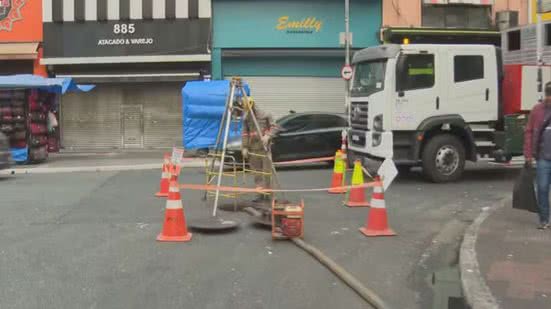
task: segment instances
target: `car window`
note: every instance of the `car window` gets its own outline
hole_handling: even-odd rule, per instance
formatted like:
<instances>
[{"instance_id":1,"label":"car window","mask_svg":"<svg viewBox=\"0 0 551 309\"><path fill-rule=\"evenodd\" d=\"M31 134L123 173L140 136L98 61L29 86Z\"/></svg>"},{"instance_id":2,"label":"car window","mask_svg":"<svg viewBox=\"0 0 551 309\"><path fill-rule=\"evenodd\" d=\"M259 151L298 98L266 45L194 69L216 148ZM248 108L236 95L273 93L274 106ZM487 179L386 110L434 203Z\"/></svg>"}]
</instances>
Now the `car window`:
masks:
<instances>
[{"instance_id":1,"label":"car window","mask_svg":"<svg viewBox=\"0 0 551 309\"><path fill-rule=\"evenodd\" d=\"M460 56L454 56L454 83L462 82L474 80L483 79L484 77L484 61L483 56L479 55L464 55Z\"/></svg>"},{"instance_id":2,"label":"car window","mask_svg":"<svg viewBox=\"0 0 551 309\"><path fill-rule=\"evenodd\" d=\"M434 55L430 54L404 54L399 57L397 68L397 83L396 85L397 91L404 91L429 88L433 87L435 82L434 61Z\"/></svg>"},{"instance_id":3,"label":"car window","mask_svg":"<svg viewBox=\"0 0 551 309\"><path fill-rule=\"evenodd\" d=\"M333 128L340 127L345 127L345 120L341 117L334 115L312 115L312 119L307 125L307 126L303 128L303 131L314 130Z\"/></svg>"},{"instance_id":4,"label":"car window","mask_svg":"<svg viewBox=\"0 0 551 309\"><path fill-rule=\"evenodd\" d=\"M293 114L289 114L287 115L282 117L276 120L276 124L281 126L282 125L283 125L291 119L296 117L297 116Z\"/></svg>"},{"instance_id":5,"label":"car window","mask_svg":"<svg viewBox=\"0 0 551 309\"><path fill-rule=\"evenodd\" d=\"M296 116L290 119L286 116L284 121L278 121L278 124L283 128L285 132L299 132L322 129L340 127L346 127L346 119L337 115L324 115L322 114L318 115L314 114L312 115L306 115Z\"/></svg>"},{"instance_id":6,"label":"car window","mask_svg":"<svg viewBox=\"0 0 551 309\"><path fill-rule=\"evenodd\" d=\"M301 130L311 121L311 115L305 115L301 116L297 116L284 122L280 122L280 124L284 130L284 131L289 132L293 132Z\"/></svg>"}]
</instances>

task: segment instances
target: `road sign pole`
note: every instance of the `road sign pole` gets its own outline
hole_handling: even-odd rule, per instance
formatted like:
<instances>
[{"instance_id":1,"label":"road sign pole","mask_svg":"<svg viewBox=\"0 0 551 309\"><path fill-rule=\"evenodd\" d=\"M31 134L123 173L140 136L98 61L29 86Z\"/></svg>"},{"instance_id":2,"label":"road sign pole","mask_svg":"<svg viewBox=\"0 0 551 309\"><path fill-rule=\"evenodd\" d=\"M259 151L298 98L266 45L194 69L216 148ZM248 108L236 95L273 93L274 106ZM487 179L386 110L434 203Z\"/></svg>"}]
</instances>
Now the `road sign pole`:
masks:
<instances>
[{"instance_id":1,"label":"road sign pole","mask_svg":"<svg viewBox=\"0 0 551 309\"><path fill-rule=\"evenodd\" d=\"M350 48L349 35L350 37L349 20L349 13L350 15L349 6L349 0L345 0L345 63L347 66L350 65L350 57L349 52Z\"/></svg>"},{"instance_id":2,"label":"road sign pole","mask_svg":"<svg viewBox=\"0 0 551 309\"><path fill-rule=\"evenodd\" d=\"M345 0L345 8L344 12L345 16L345 40L345 66L350 66L350 44L349 37L350 39L349 18L350 13L349 4L349 0ZM345 80L345 109L348 119L349 124L350 122L350 80Z\"/></svg>"}]
</instances>

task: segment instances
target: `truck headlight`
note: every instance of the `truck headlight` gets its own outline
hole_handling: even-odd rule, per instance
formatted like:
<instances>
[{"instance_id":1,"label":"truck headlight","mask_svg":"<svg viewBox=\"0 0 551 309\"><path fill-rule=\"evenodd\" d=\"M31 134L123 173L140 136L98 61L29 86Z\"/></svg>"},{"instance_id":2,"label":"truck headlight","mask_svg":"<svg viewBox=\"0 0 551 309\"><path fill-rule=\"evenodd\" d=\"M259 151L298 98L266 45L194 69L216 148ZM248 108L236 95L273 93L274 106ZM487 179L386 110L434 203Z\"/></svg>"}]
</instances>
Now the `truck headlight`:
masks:
<instances>
[{"instance_id":1,"label":"truck headlight","mask_svg":"<svg viewBox=\"0 0 551 309\"><path fill-rule=\"evenodd\" d=\"M374 116L373 124L373 128L375 132L376 131L382 132L383 130L383 115L381 114Z\"/></svg>"},{"instance_id":2,"label":"truck headlight","mask_svg":"<svg viewBox=\"0 0 551 309\"><path fill-rule=\"evenodd\" d=\"M382 141L382 137L381 133L372 133L372 146L375 147L379 146L380 145Z\"/></svg>"}]
</instances>

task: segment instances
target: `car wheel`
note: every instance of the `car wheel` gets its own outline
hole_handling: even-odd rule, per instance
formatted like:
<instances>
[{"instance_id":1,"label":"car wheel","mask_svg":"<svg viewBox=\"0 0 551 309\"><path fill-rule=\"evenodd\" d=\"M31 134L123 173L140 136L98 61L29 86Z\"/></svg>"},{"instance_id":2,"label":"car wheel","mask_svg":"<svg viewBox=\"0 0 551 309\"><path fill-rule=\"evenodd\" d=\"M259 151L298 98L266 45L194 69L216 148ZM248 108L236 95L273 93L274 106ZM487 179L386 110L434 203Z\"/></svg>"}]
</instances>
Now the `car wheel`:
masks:
<instances>
[{"instance_id":1,"label":"car wheel","mask_svg":"<svg viewBox=\"0 0 551 309\"><path fill-rule=\"evenodd\" d=\"M423 172L426 178L431 181L437 183L442 183L455 181L459 179L464 171L465 163L465 149L463 144L456 136L448 134L444 134L442 135L438 135L430 139L424 147L422 155L422 162Z\"/></svg>"}]
</instances>

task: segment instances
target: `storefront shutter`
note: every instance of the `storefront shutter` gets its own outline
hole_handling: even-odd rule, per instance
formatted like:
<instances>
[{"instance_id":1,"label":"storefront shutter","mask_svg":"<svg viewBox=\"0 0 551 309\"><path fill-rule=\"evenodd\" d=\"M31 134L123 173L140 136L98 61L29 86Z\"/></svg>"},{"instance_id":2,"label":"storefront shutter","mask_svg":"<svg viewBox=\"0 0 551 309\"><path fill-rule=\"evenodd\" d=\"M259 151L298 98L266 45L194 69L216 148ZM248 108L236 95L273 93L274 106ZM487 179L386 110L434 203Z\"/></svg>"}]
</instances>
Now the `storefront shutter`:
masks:
<instances>
[{"instance_id":1,"label":"storefront shutter","mask_svg":"<svg viewBox=\"0 0 551 309\"><path fill-rule=\"evenodd\" d=\"M181 90L184 83L166 83L158 84L148 85L148 89L139 94L144 102L144 148L164 148L176 146L182 147L182 113Z\"/></svg>"},{"instance_id":2,"label":"storefront shutter","mask_svg":"<svg viewBox=\"0 0 551 309\"><path fill-rule=\"evenodd\" d=\"M251 86L251 95L259 106L272 114L275 119L288 114L291 109L297 112L305 112L320 111L327 112L344 113L345 109L344 105L345 91L344 81L339 78L311 77L252 77L242 77Z\"/></svg>"},{"instance_id":3,"label":"storefront shutter","mask_svg":"<svg viewBox=\"0 0 551 309\"><path fill-rule=\"evenodd\" d=\"M79 149L108 148L121 148L121 117L120 113L122 98L122 92L117 87L110 85L98 85L95 89L88 93L69 93L61 97L61 125L62 147L68 150Z\"/></svg>"},{"instance_id":4,"label":"storefront shutter","mask_svg":"<svg viewBox=\"0 0 551 309\"><path fill-rule=\"evenodd\" d=\"M183 83L157 83L123 84L99 84L96 89L88 93L69 94L64 96L61 103L62 133L63 146L67 149L118 148L143 148L147 149L162 148L168 148L174 146L182 146L182 133L181 90ZM136 124L140 124L140 128L136 128Z\"/></svg>"}]
</instances>

